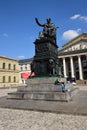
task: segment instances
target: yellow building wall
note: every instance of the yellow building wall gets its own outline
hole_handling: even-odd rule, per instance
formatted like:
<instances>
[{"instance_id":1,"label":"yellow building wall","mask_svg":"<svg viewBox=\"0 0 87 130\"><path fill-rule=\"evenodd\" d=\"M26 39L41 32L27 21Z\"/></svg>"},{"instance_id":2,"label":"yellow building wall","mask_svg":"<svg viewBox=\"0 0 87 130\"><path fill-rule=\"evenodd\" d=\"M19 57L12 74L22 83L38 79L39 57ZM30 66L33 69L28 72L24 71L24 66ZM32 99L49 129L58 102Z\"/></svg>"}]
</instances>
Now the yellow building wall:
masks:
<instances>
[{"instance_id":1,"label":"yellow building wall","mask_svg":"<svg viewBox=\"0 0 87 130\"><path fill-rule=\"evenodd\" d=\"M4 87L9 86L18 85L19 83L19 64L17 60L10 58L0 56L0 87ZM5 77L5 81L3 83L3 75ZM5 63L5 67L3 70L3 63ZM9 63L10 65L10 70L9 67ZM15 71L14 68L14 64L15 66ZM14 80L14 76L15 78L15 83ZM10 80L9 82L9 78L10 76Z\"/></svg>"}]
</instances>

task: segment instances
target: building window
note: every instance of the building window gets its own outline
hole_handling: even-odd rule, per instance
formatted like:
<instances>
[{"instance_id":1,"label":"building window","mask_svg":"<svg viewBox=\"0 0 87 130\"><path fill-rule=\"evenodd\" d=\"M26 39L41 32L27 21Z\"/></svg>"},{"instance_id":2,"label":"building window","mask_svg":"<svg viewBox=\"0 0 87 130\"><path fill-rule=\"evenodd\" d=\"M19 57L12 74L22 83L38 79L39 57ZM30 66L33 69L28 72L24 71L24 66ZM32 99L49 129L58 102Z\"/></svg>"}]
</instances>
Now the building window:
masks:
<instances>
[{"instance_id":1,"label":"building window","mask_svg":"<svg viewBox=\"0 0 87 130\"><path fill-rule=\"evenodd\" d=\"M14 75L14 82L16 82L16 77Z\"/></svg>"},{"instance_id":2,"label":"building window","mask_svg":"<svg viewBox=\"0 0 87 130\"><path fill-rule=\"evenodd\" d=\"M5 69L5 63L3 63L2 68Z\"/></svg>"},{"instance_id":3,"label":"building window","mask_svg":"<svg viewBox=\"0 0 87 130\"><path fill-rule=\"evenodd\" d=\"M27 66L25 66L25 70L27 70Z\"/></svg>"},{"instance_id":4,"label":"building window","mask_svg":"<svg viewBox=\"0 0 87 130\"><path fill-rule=\"evenodd\" d=\"M26 72L27 68L27 64L24 65L24 69Z\"/></svg>"},{"instance_id":5,"label":"building window","mask_svg":"<svg viewBox=\"0 0 87 130\"><path fill-rule=\"evenodd\" d=\"M3 83L5 83L5 76L3 76Z\"/></svg>"},{"instance_id":6,"label":"building window","mask_svg":"<svg viewBox=\"0 0 87 130\"><path fill-rule=\"evenodd\" d=\"M71 71L70 63L71 62L67 61L68 71Z\"/></svg>"},{"instance_id":7,"label":"building window","mask_svg":"<svg viewBox=\"0 0 87 130\"><path fill-rule=\"evenodd\" d=\"M8 82L11 82L11 76L8 77Z\"/></svg>"},{"instance_id":8,"label":"building window","mask_svg":"<svg viewBox=\"0 0 87 130\"><path fill-rule=\"evenodd\" d=\"M8 68L10 71L11 67L11 64L8 64Z\"/></svg>"},{"instance_id":9,"label":"building window","mask_svg":"<svg viewBox=\"0 0 87 130\"><path fill-rule=\"evenodd\" d=\"M87 61L85 60L83 60L82 63L83 69L87 69Z\"/></svg>"},{"instance_id":10,"label":"building window","mask_svg":"<svg viewBox=\"0 0 87 130\"><path fill-rule=\"evenodd\" d=\"M16 65L14 63L13 68L15 71L16 69Z\"/></svg>"},{"instance_id":11,"label":"building window","mask_svg":"<svg viewBox=\"0 0 87 130\"><path fill-rule=\"evenodd\" d=\"M21 65L20 69L22 72L23 69Z\"/></svg>"},{"instance_id":12,"label":"building window","mask_svg":"<svg viewBox=\"0 0 87 130\"><path fill-rule=\"evenodd\" d=\"M75 62L75 70L79 70L78 62Z\"/></svg>"}]
</instances>

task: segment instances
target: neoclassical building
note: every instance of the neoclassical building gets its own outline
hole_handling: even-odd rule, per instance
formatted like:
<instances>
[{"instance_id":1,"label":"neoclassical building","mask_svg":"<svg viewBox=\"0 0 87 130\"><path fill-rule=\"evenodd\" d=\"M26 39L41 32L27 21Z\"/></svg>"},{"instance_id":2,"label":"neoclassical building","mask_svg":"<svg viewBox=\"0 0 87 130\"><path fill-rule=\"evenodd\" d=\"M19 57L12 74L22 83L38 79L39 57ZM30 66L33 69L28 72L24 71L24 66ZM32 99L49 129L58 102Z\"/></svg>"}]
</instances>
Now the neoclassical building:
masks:
<instances>
[{"instance_id":1,"label":"neoclassical building","mask_svg":"<svg viewBox=\"0 0 87 130\"><path fill-rule=\"evenodd\" d=\"M19 65L18 60L4 56L0 56L0 87L4 87L18 85L19 83Z\"/></svg>"},{"instance_id":2,"label":"neoclassical building","mask_svg":"<svg viewBox=\"0 0 87 130\"><path fill-rule=\"evenodd\" d=\"M64 77L75 78L77 83L86 84L87 84L87 34L84 33L80 35L70 41L66 43L61 47L63 48L58 51L58 57L62 63L63 65L63 69Z\"/></svg>"}]
</instances>

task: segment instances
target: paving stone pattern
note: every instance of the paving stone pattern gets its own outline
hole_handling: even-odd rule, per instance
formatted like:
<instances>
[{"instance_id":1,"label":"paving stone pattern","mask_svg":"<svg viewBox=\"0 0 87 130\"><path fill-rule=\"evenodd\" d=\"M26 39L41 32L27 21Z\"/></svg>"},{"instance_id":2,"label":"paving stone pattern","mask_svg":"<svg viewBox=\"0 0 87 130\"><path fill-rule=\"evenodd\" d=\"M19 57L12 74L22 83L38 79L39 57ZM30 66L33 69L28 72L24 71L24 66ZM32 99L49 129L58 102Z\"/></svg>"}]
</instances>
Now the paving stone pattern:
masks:
<instances>
[{"instance_id":1,"label":"paving stone pattern","mask_svg":"<svg viewBox=\"0 0 87 130\"><path fill-rule=\"evenodd\" d=\"M87 116L78 115L74 115L60 114L45 112L39 112L23 110L9 109L4 108L0 108L0 130L87 130ZM0 89L0 97L5 96L6 96L8 92L12 92L17 90L15 89L11 89L12 88L8 89Z\"/></svg>"}]
</instances>

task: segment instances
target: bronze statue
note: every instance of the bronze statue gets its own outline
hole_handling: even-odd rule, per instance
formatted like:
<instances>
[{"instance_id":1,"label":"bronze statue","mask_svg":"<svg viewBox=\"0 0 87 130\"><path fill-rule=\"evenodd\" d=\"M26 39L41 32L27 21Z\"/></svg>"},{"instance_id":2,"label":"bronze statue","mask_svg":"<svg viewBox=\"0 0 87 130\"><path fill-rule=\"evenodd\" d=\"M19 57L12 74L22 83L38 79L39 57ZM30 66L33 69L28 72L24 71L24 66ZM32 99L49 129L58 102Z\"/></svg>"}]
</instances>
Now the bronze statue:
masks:
<instances>
[{"instance_id":1,"label":"bronze statue","mask_svg":"<svg viewBox=\"0 0 87 130\"><path fill-rule=\"evenodd\" d=\"M52 41L56 42L56 31L57 27L54 27L56 26L52 23L51 22L51 18L47 18L46 23L42 24L38 21L38 18L35 18L36 22L39 26L43 27L43 31L39 33L39 37L40 39L43 38L51 38Z\"/></svg>"},{"instance_id":2,"label":"bronze statue","mask_svg":"<svg viewBox=\"0 0 87 130\"><path fill-rule=\"evenodd\" d=\"M58 75L58 69L57 65L58 59L58 51L57 53L58 46L56 40L56 31L57 27L52 23L50 18L48 18L46 19L46 23L40 23L38 19L39 18L35 18L36 22L36 24L43 28L43 30L39 33L39 37L35 40L34 45L35 43L35 55L33 61L31 65L31 75L34 71L35 76L53 76Z\"/></svg>"}]
</instances>

